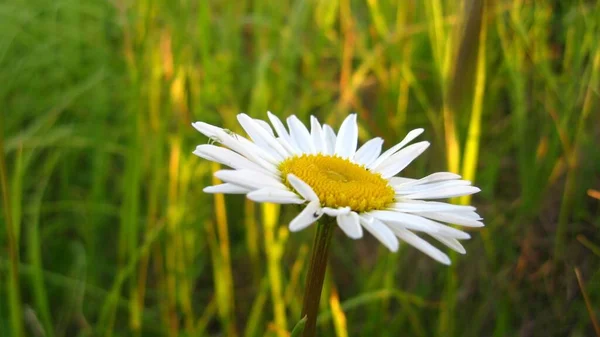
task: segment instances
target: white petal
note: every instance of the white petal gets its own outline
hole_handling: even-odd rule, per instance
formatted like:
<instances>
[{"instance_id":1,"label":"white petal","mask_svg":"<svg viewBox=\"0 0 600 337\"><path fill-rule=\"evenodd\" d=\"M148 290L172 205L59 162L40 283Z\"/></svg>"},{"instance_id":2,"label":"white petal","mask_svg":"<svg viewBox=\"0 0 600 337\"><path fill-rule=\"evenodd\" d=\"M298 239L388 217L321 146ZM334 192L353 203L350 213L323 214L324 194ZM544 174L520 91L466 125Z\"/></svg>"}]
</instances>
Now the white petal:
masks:
<instances>
[{"instance_id":1,"label":"white petal","mask_svg":"<svg viewBox=\"0 0 600 337\"><path fill-rule=\"evenodd\" d=\"M291 137L296 143L303 152L308 153L314 153L315 151L312 142L311 137L309 132L302 122L294 115L287 118L287 122L290 132Z\"/></svg>"},{"instance_id":2,"label":"white petal","mask_svg":"<svg viewBox=\"0 0 600 337\"><path fill-rule=\"evenodd\" d=\"M435 234L428 234L440 242L457 252L461 254L465 254L466 252L465 248L462 245L459 241L453 238L451 238Z\"/></svg>"},{"instance_id":3,"label":"white petal","mask_svg":"<svg viewBox=\"0 0 600 337\"><path fill-rule=\"evenodd\" d=\"M403 198L412 199L442 199L473 194L479 192L480 190L479 188L472 186L459 186L457 187L442 188L436 190L421 192L413 193L415 194L404 195Z\"/></svg>"},{"instance_id":4,"label":"white petal","mask_svg":"<svg viewBox=\"0 0 600 337\"><path fill-rule=\"evenodd\" d=\"M229 183L223 183L225 184L221 184L212 186L207 186L202 190L206 193L213 193L234 194L245 194L251 191L251 190L241 186Z\"/></svg>"},{"instance_id":5,"label":"white petal","mask_svg":"<svg viewBox=\"0 0 600 337\"><path fill-rule=\"evenodd\" d=\"M256 202L269 202L281 204L301 204L305 202L305 200L301 199L298 195L290 191L273 188L264 188L257 190L253 191L247 194L248 198Z\"/></svg>"},{"instance_id":6,"label":"white petal","mask_svg":"<svg viewBox=\"0 0 600 337\"><path fill-rule=\"evenodd\" d=\"M207 144L197 145L196 149L193 153L199 157L214 161L235 169L250 169L258 171L265 171L262 167L246 158L233 151L226 148Z\"/></svg>"},{"instance_id":7,"label":"white petal","mask_svg":"<svg viewBox=\"0 0 600 337\"><path fill-rule=\"evenodd\" d=\"M239 113L236 117L239 123L242 127L246 133L254 143L264 148L268 149L268 145L258 133L256 129L260 128L264 133L264 129L255 123L251 117L244 113Z\"/></svg>"},{"instance_id":8,"label":"white petal","mask_svg":"<svg viewBox=\"0 0 600 337\"><path fill-rule=\"evenodd\" d=\"M458 212L467 211L474 211L476 207L470 206L449 204L449 203L427 201L415 200L404 200L394 203L391 208L391 209L402 212L414 213L429 212L450 212L454 211Z\"/></svg>"},{"instance_id":9,"label":"white petal","mask_svg":"<svg viewBox=\"0 0 600 337\"><path fill-rule=\"evenodd\" d=\"M368 141L359 148L354 155L353 159L356 163L367 166L380 155L382 147L383 142L382 138L377 137Z\"/></svg>"},{"instance_id":10,"label":"white petal","mask_svg":"<svg viewBox=\"0 0 600 337\"><path fill-rule=\"evenodd\" d=\"M471 181L461 180L452 180L448 181L442 181L426 184L407 184L400 186L394 188L396 194L400 195L427 192L448 188L458 187L463 186L467 186L471 185Z\"/></svg>"},{"instance_id":11,"label":"white petal","mask_svg":"<svg viewBox=\"0 0 600 337\"><path fill-rule=\"evenodd\" d=\"M206 136L210 138L214 137L219 131L223 131L223 129L212 125L207 123L198 121L198 122L191 123L193 127Z\"/></svg>"},{"instance_id":12,"label":"white petal","mask_svg":"<svg viewBox=\"0 0 600 337\"><path fill-rule=\"evenodd\" d=\"M307 227L319 219L323 214L320 208L320 205L318 201L312 201L290 222L289 227L290 231L295 232L299 231Z\"/></svg>"},{"instance_id":13,"label":"white petal","mask_svg":"<svg viewBox=\"0 0 600 337\"><path fill-rule=\"evenodd\" d=\"M275 140L287 151L288 155L285 157L287 158L295 155L300 152L297 152L292 145L285 141L283 138L279 137Z\"/></svg>"},{"instance_id":14,"label":"white petal","mask_svg":"<svg viewBox=\"0 0 600 337\"><path fill-rule=\"evenodd\" d=\"M402 177L392 177L388 179L389 184L393 187L409 183L417 181L417 179L408 178Z\"/></svg>"},{"instance_id":15,"label":"white petal","mask_svg":"<svg viewBox=\"0 0 600 337\"><path fill-rule=\"evenodd\" d=\"M344 232L348 236L354 239L358 239L362 237L363 233L362 228L359 222L359 218L358 214L354 212L350 212L349 214L345 215L338 215L336 219L339 226Z\"/></svg>"},{"instance_id":16,"label":"white petal","mask_svg":"<svg viewBox=\"0 0 600 337\"><path fill-rule=\"evenodd\" d=\"M346 215L350 213L351 212L351 208L347 206L346 207L338 208L323 207L322 210L325 214L331 217L336 217L339 215Z\"/></svg>"},{"instance_id":17,"label":"white petal","mask_svg":"<svg viewBox=\"0 0 600 337\"><path fill-rule=\"evenodd\" d=\"M394 228L393 231L399 238L428 255L439 262L448 265L450 265L451 262L448 256L437 248L432 245L415 234L408 230L400 228Z\"/></svg>"},{"instance_id":18,"label":"white petal","mask_svg":"<svg viewBox=\"0 0 600 337\"><path fill-rule=\"evenodd\" d=\"M335 154L343 158L348 158L353 156L356 151L358 139L358 128L356 118L356 114L351 114L346 117L342 124L338 133L336 143L335 150Z\"/></svg>"},{"instance_id":19,"label":"white petal","mask_svg":"<svg viewBox=\"0 0 600 337\"><path fill-rule=\"evenodd\" d=\"M324 152L325 145L323 139L323 135L322 128L317 118L311 115L310 117L311 121L311 138L313 145L315 149L318 153Z\"/></svg>"},{"instance_id":20,"label":"white petal","mask_svg":"<svg viewBox=\"0 0 600 337\"><path fill-rule=\"evenodd\" d=\"M288 152L283 148L279 142L277 142L273 135L267 131L259 124L253 119L249 116L245 114L238 114L237 119L240 124L255 143L271 153L273 155L277 157L277 154L280 160L288 156Z\"/></svg>"},{"instance_id":21,"label":"white petal","mask_svg":"<svg viewBox=\"0 0 600 337\"><path fill-rule=\"evenodd\" d=\"M359 216L361 225L389 249L393 252L397 251L399 247L399 243L398 240L392 231L384 223L373 217L367 214Z\"/></svg>"},{"instance_id":22,"label":"white petal","mask_svg":"<svg viewBox=\"0 0 600 337\"><path fill-rule=\"evenodd\" d=\"M426 150L429 147L430 143L425 141L413 144L399 151L383 162L379 165L372 168L372 170L380 173L383 178L388 178L396 175L412 162L416 158Z\"/></svg>"},{"instance_id":23,"label":"white petal","mask_svg":"<svg viewBox=\"0 0 600 337\"><path fill-rule=\"evenodd\" d=\"M301 153L301 151L292 139L285 127L279 118L275 115L268 111L267 113L270 120L277 134L280 138L280 141L285 148L289 150L290 148L295 154Z\"/></svg>"},{"instance_id":24,"label":"white petal","mask_svg":"<svg viewBox=\"0 0 600 337\"><path fill-rule=\"evenodd\" d=\"M249 188L253 190L268 187L284 190L288 189L281 182L271 176L255 171L243 169L241 170L222 170L215 172L215 176L223 181Z\"/></svg>"},{"instance_id":25,"label":"white petal","mask_svg":"<svg viewBox=\"0 0 600 337\"><path fill-rule=\"evenodd\" d=\"M435 233L459 239L469 239L470 235L467 233L426 218L417 215L391 211L373 211L369 214L387 223L390 228L394 228L399 227L429 233Z\"/></svg>"},{"instance_id":26,"label":"white petal","mask_svg":"<svg viewBox=\"0 0 600 337\"><path fill-rule=\"evenodd\" d=\"M418 215L431 219L435 220L468 227L482 227L485 225L480 221L481 217L474 212L419 212ZM473 213L478 217L476 218L472 215Z\"/></svg>"},{"instance_id":27,"label":"white petal","mask_svg":"<svg viewBox=\"0 0 600 337\"><path fill-rule=\"evenodd\" d=\"M378 158L367 167L371 168L375 167L384 161L395 153L421 134L425 129L419 128L409 132L402 141L386 151Z\"/></svg>"},{"instance_id":28,"label":"white petal","mask_svg":"<svg viewBox=\"0 0 600 337\"><path fill-rule=\"evenodd\" d=\"M287 178L289 182L292 186L305 200L312 201L319 201L318 197L312 188L298 177L292 174L288 174Z\"/></svg>"},{"instance_id":29,"label":"white petal","mask_svg":"<svg viewBox=\"0 0 600 337\"><path fill-rule=\"evenodd\" d=\"M211 139L217 139L220 143L250 160L267 170L273 173L277 173L278 171L276 165L279 162L264 150L245 138L237 135L233 136L226 132L222 129L203 122L197 122L192 125L201 132Z\"/></svg>"},{"instance_id":30,"label":"white petal","mask_svg":"<svg viewBox=\"0 0 600 337\"><path fill-rule=\"evenodd\" d=\"M324 137L325 142L324 153L326 154L333 155L335 151L336 141L337 138L335 133L332 128L328 125L324 123L323 128Z\"/></svg>"},{"instance_id":31,"label":"white petal","mask_svg":"<svg viewBox=\"0 0 600 337\"><path fill-rule=\"evenodd\" d=\"M263 120L259 119L253 119L255 123L256 123L264 129L271 137L275 138L275 134L274 134L273 130L269 124Z\"/></svg>"},{"instance_id":32,"label":"white petal","mask_svg":"<svg viewBox=\"0 0 600 337\"><path fill-rule=\"evenodd\" d=\"M425 177L417 180L411 179L404 181L399 180L394 182L389 183L394 187L401 187L399 186L405 187L411 185L415 185L426 184L441 181L454 180L462 178L460 175L448 172L436 172ZM399 178L398 176L393 178Z\"/></svg>"},{"instance_id":33,"label":"white petal","mask_svg":"<svg viewBox=\"0 0 600 337\"><path fill-rule=\"evenodd\" d=\"M275 166L276 166L281 162L281 157L276 155L273 150L263 148L252 141L246 138L239 135L232 135L226 134L230 137L234 139L245 147L251 152L255 154L264 159ZM225 143L222 144L226 145Z\"/></svg>"}]
</instances>

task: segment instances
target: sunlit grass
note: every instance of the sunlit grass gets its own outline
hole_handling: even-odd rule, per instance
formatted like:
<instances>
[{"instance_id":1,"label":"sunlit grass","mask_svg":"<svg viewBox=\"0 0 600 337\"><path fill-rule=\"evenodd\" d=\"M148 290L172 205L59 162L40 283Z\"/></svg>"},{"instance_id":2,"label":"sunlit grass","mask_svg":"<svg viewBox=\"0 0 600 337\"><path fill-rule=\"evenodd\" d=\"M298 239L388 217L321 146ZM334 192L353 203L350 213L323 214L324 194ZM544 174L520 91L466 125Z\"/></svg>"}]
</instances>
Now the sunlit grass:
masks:
<instances>
[{"instance_id":1,"label":"sunlit grass","mask_svg":"<svg viewBox=\"0 0 600 337\"><path fill-rule=\"evenodd\" d=\"M240 111L263 119L268 109L281 116L294 113L305 121L312 114L337 127L347 113L358 112L361 140L378 135L392 145L410 128L424 127L433 147L404 174L415 178L427 171L451 170L475 181L483 193L455 201L477 205L487 227L473 231L465 256L453 256L451 268L442 267L408 247L393 255L369 237L355 242L335 232L318 325L321 336L497 336L534 335L543 330L547 336L593 335L594 305L600 300L599 225L598 201L585 191L598 189L600 166L599 136L600 132L600 3L585 1L476 1L466 7L454 1L240 1L236 2L143 0L136 1L10 0L0 5L0 178L2 186L0 245L0 336L100 336L288 336L300 318L304 280L313 229L293 234L286 229L294 208L256 204L237 196L207 195L201 189L212 182L211 173L219 168L191 155L195 146L208 141L189 125L199 119L242 133L235 117Z\"/></svg>"}]
</instances>

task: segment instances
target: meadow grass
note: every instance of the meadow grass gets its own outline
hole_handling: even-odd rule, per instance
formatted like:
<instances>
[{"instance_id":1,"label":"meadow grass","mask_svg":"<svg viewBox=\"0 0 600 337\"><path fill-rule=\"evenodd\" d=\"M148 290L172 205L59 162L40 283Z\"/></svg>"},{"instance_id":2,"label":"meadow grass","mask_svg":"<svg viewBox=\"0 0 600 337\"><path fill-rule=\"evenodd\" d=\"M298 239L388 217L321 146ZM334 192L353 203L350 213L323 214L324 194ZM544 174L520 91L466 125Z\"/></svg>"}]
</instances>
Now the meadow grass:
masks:
<instances>
[{"instance_id":1,"label":"meadow grass","mask_svg":"<svg viewBox=\"0 0 600 337\"><path fill-rule=\"evenodd\" d=\"M319 336L600 336L597 319L600 296L600 150L600 2L577 0L427 1L264 1L140 0L136 1L10 0L0 3L0 179L2 189L0 245L0 336L290 336L300 318L304 281L315 227L292 235L286 225L298 209L267 204L257 205L239 196L207 195L201 189L217 181L211 175L219 166L191 155L195 146L209 141L189 125L198 119L241 133L235 117L240 111L264 119L268 109L280 116L295 114L306 123L310 114L337 127L348 113L358 112L361 141L378 135L393 145L411 128L424 127L432 147L402 174L413 178L444 169L459 173L483 189L481 193L452 202L477 205L487 227L472 231L465 255L452 255L453 266L443 267L405 244L394 255L370 236L355 242L338 231L334 236L318 322Z\"/></svg>"}]
</instances>

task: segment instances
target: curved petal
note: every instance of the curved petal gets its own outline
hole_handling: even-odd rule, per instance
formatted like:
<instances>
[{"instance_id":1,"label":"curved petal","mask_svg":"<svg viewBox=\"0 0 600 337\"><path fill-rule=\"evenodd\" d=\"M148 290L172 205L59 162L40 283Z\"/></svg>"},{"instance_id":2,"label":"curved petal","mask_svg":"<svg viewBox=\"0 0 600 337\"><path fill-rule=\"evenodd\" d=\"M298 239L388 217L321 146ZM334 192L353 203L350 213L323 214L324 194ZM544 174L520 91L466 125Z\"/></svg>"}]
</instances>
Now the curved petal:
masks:
<instances>
[{"instance_id":1,"label":"curved petal","mask_svg":"<svg viewBox=\"0 0 600 337\"><path fill-rule=\"evenodd\" d=\"M367 166L373 162L380 154L382 149L383 139L379 137L377 137L368 141L359 148L354 155L353 159L356 163Z\"/></svg>"},{"instance_id":2,"label":"curved petal","mask_svg":"<svg viewBox=\"0 0 600 337\"><path fill-rule=\"evenodd\" d=\"M415 185L427 184L435 182L453 180L461 179L460 175L448 172L437 172L420 179L401 180L397 180L393 182L391 181L390 184L394 187L406 187L410 186ZM390 180L393 180L401 177L395 177Z\"/></svg>"},{"instance_id":3,"label":"curved petal","mask_svg":"<svg viewBox=\"0 0 600 337\"><path fill-rule=\"evenodd\" d=\"M337 137L335 133L329 125L325 124L323 126L324 139L325 143L324 152L325 154L332 155L335 153L336 141Z\"/></svg>"},{"instance_id":4,"label":"curved petal","mask_svg":"<svg viewBox=\"0 0 600 337\"><path fill-rule=\"evenodd\" d=\"M379 165L372 168L374 172L379 172L383 178L388 178L394 176L400 172L429 147L430 143L426 141L414 144L402 149L383 162Z\"/></svg>"},{"instance_id":5,"label":"curved petal","mask_svg":"<svg viewBox=\"0 0 600 337\"><path fill-rule=\"evenodd\" d=\"M241 170L220 170L214 173L216 177L224 181L245 187L253 190L267 187L271 187L283 190L287 190L287 187L271 176L256 171L243 169Z\"/></svg>"},{"instance_id":6,"label":"curved petal","mask_svg":"<svg viewBox=\"0 0 600 337\"><path fill-rule=\"evenodd\" d=\"M402 240L413 246L437 261L444 264L448 265L452 264L448 256L440 250L429 243L415 234L408 230L400 228L393 228L393 232Z\"/></svg>"},{"instance_id":7,"label":"curved petal","mask_svg":"<svg viewBox=\"0 0 600 337\"><path fill-rule=\"evenodd\" d=\"M199 122L193 122L192 125L194 128L207 137L211 138L215 136L216 136L219 131L223 131L223 129L212 125L207 123L198 121Z\"/></svg>"},{"instance_id":8,"label":"curved petal","mask_svg":"<svg viewBox=\"0 0 600 337\"><path fill-rule=\"evenodd\" d=\"M323 139L323 135L322 128L317 118L311 115L310 117L311 125L311 139L314 147L317 153L325 152L324 151L324 149L325 145Z\"/></svg>"},{"instance_id":9,"label":"curved petal","mask_svg":"<svg viewBox=\"0 0 600 337\"><path fill-rule=\"evenodd\" d=\"M290 173L287 177L288 181L292 186L305 200L312 201L319 201L318 197L312 188L298 177Z\"/></svg>"},{"instance_id":10,"label":"curved petal","mask_svg":"<svg viewBox=\"0 0 600 337\"><path fill-rule=\"evenodd\" d=\"M466 227L482 227L485 225L479 220L483 220L477 213L469 211L470 212L458 212L447 211L443 212L421 212L415 213L423 217L435 220L458 225Z\"/></svg>"},{"instance_id":11,"label":"curved petal","mask_svg":"<svg viewBox=\"0 0 600 337\"><path fill-rule=\"evenodd\" d=\"M473 206L461 205L456 205L448 203L440 202L429 201L415 200L402 200L393 204L390 208L396 211L403 212L411 213L432 212L459 212L474 211L477 209Z\"/></svg>"},{"instance_id":12,"label":"curved petal","mask_svg":"<svg viewBox=\"0 0 600 337\"><path fill-rule=\"evenodd\" d=\"M202 190L206 193L213 193L234 194L246 194L251 191L250 189L237 185L230 183L223 183L225 184L221 184L212 186L207 186Z\"/></svg>"},{"instance_id":13,"label":"curved petal","mask_svg":"<svg viewBox=\"0 0 600 337\"><path fill-rule=\"evenodd\" d=\"M396 194L402 195L407 194L412 194L426 192L431 192L437 190L457 187L464 186L470 186L472 182L465 180L450 180L446 181L441 181L425 184L408 184L398 187L394 188Z\"/></svg>"},{"instance_id":14,"label":"curved petal","mask_svg":"<svg viewBox=\"0 0 600 337\"><path fill-rule=\"evenodd\" d=\"M472 186L460 186L456 187L450 187L442 188L430 191L419 192L412 194L402 196L403 198L412 199L442 199L461 196L474 194L479 192L481 190L479 188Z\"/></svg>"},{"instance_id":15,"label":"curved petal","mask_svg":"<svg viewBox=\"0 0 600 337\"><path fill-rule=\"evenodd\" d=\"M346 235L353 239L360 239L363 235L363 231L360 222L358 214L354 212L349 213L344 215L344 214L339 215L336 217L337 223Z\"/></svg>"},{"instance_id":16,"label":"curved petal","mask_svg":"<svg viewBox=\"0 0 600 337\"><path fill-rule=\"evenodd\" d=\"M272 128L268 123L263 120L255 118L254 117L254 122L264 129L271 137L276 138Z\"/></svg>"},{"instance_id":17,"label":"curved petal","mask_svg":"<svg viewBox=\"0 0 600 337\"><path fill-rule=\"evenodd\" d=\"M269 111L267 111L268 117L276 132L279 137L279 140L282 145L289 150L291 149L295 154L301 153L301 151L297 145L292 139L285 127L279 118L275 115Z\"/></svg>"},{"instance_id":18,"label":"curved petal","mask_svg":"<svg viewBox=\"0 0 600 337\"><path fill-rule=\"evenodd\" d=\"M426 218L418 215L404 213L391 211L373 211L369 213L374 217L386 222L390 228L403 228L430 233L437 233L442 235L459 239L469 239L470 235L467 233Z\"/></svg>"},{"instance_id":19,"label":"curved petal","mask_svg":"<svg viewBox=\"0 0 600 337\"><path fill-rule=\"evenodd\" d=\"M358 128L356 118L356 114L351 114L346 117L341 126L338 133L335 148L335 154L343 158L347 158L351 157L355 154L357 146L358 138Z\"/></svg>"},{"instance_id":20,"label":"curved petal","mask_svg":"<svg viewBox=\"0 0 600 337\"><path fill-rule=\"evenodd\" d=\"M199 157L214 161L235 169L249 169L257 171L266 171L262 167L239 154L226 148L207 144L201 144L203 145L198 145L193 153Z\"/></svg>"},{"instance_id":21,"label":"curved petal","mask_svg":"<svg viewBox=\"0 0 600 337\"><path fill-rule=\"evenodd\" d=\"M398 186L402 186L405 184L411 183L417 181L417 179L408 178L402 177L392 177L388 179L389 184L393 187Z\"/></svg>"},{"instance_id":22,"label":"curved petal","mask_svg":"<svg viewBox=\"0 0 600 337\"><path fill-rule=\"evenodd\" d=\"M279 157L280 160L289 156L289 154L279 142L275 138L272 134L267 131L259 124L253 119L249 116L245 114L238 114L237 117L238 121L240 124L255 143L260 146L264 149L271 152L271 154L280 156Z\"/></svg>"},{"instance_id":23,"label":"curved petal","mask_svg":"<svg viewBox=\"0 0 600 337\"><path fill-rule=\"evenodd\" d=\"M314 148L312 145L311 137L309 132L302 122L294 115L287 118L287 123L290 130L290 136L304 153L314 153Z\"/></svg>"},{"instance_id":24,"label":"curved petal","mask_svg":"<svg viewBox=\"0 0 600 337\"><path fill-rule=\"evenodd\" d=\"M339 215L346 215L350 213L351 212L351 208L347 206L346 207L338 208L323 207L322 210L325 214L331 217L336 217Z\"/></svg>"},{"instance_id":25,"label":"curved petal","mask_svg":"<svg viewBox=\"0 0 600 337\"><path fill-rule=\"evenodd\" d=\"M289 223L289 228L291 232L296 232L301 230L307 227L319 219L323 214L320 208L320 205L318 201L312 201Z\"/></svg>"},{"instance_id":26,"label":"curved petal","mask_svg":"<svg viewBox=\"0 0 600 337\"><path fill-rule=\"evenodd\" d=\"M359 216L361 225L383 244L385 246L393 252L397 251L399 247L399 242L397 238L391 230L382 222L375 218L368 215L367 213L363 215Z\"/></svg>"},{"instance_id":27,"label":"curved petal","mask_svg":"<svg viewBox=\"0 0 600 337\"><path fill-rule=\"evenodd\" d=\"M275 165L279 162L274 157L258 146L247 139L243 137L236 135L233 136L226 132L222 129L203 122L197 122L192 125L204 134L211 139L215 139L223 145L236 152L262 167L268 171L275 173L278 171Z\"/></svg>"},{"instance_id":28,"label":"curved petal","mask_svg":"<svg viewBox=\"0 0 600 337\"><path fill-rule=\"evenodd\" d=\"M424 129L420 128L419 129L415 129L409 132L401 142L395 145L386 151L373 162L367 168L374 168L394 154L403 147L417 137L422 133L423 133Z\"/></svg>"},{"instance_id":29,"label":"curved petal","mask_svg":"<svg viewBox=\"0 0 600 337\"><path fill-rule=\"evenodd\" d=\"M248 198L256 202L270 202L280 204L303 204L305 201L296 194L290 191L273 188L264 188L257 190L253 191L247 194Z\"/></svg>"},{"instance_id":30,"label":"curved petal","mask_svg":"<svg viewBox=\"0 0 600 337\"><path fill-rule=\"evenodd\" d=\"M466 250L458 240L453 238L450 238L436 234L428 234L443 244L457 252L461 254L466 254Z\"/></svg>"}]
</instances>

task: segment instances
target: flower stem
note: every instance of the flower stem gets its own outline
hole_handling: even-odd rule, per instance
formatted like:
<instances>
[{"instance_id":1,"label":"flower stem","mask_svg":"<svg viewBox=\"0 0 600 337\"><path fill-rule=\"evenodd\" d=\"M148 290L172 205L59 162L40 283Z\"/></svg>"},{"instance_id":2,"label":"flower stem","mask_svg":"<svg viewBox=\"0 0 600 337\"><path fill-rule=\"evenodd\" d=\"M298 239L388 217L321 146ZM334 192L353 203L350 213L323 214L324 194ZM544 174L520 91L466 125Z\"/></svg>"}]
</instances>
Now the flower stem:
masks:
<instances>
[{"instance_id":1,"label":"flower stem","mask_svg":"<svg viewBox=\"0 0 600 337\"><path fill-rule=\"evenodd\" d=\"M327 263L330 243L335 227L332 220L336 218L329 221L324 219L318 222L317 230L314 241L310 263L307 276L302 313L302 317L306 316L307 319L303 335L305 337L314 337L316 333L316 322L322 289Z\"/></svg>"}]
</instances>

